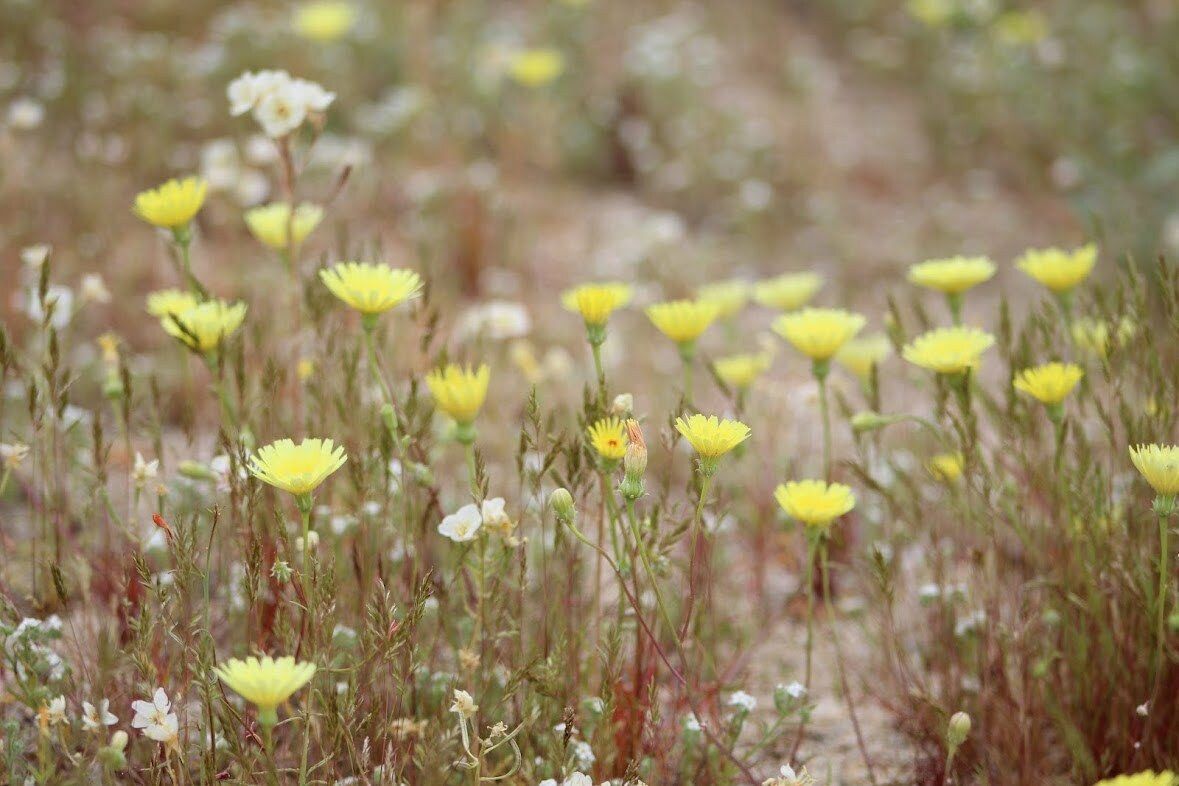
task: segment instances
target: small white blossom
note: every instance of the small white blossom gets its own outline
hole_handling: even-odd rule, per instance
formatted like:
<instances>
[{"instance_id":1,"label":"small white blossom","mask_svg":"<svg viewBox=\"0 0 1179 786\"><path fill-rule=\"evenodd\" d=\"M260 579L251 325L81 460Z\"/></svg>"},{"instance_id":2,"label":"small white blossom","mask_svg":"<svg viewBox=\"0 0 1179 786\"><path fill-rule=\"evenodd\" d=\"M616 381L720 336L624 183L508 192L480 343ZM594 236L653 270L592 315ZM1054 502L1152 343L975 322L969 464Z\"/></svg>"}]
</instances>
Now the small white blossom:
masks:
<instances>
[{"instance_id":1,"label":"small white blossom","mask_svg":"<svg viewBox=\"0 0 1179 786\"><path fill-rule=\"evenodd\" d=\"M578 741L573 744L573 757L578 767L589 769L597 759L590 744L585 741ZM592 782L586 777L586 784L592 786Z\"/></svg>"},{"instance_id":2,"label":"small white blossom","mask_svg":"<svg viewBox=\"0 0 1179 786\"><path fill-rule=\"evenodd\" d=\"M67 723L66 712L66 701L64 696L59 695L51 700L43 711L47 724L50 726Z\"/></svg>"},{"instance_id":3,"label":"small white blossom","mask_svg":"<svg viewBox=\"0 0 1179 786\"><path fill-rule=\"evenodd\" d=\"M7 115L7 123L11 128L21 131L30 131L39 127L43 121L45 112L42 104L28 97L19 97L9 105Z\"/></svg>"},{"instance_id":4,"label":"small white blossom","mask_svg":"<svg viewBox=\"0 0 1179 786\"><path fill-rule=\"evenodd\" d=\"M475 703L471 694L464 690L454 689L454 700L450 708L451 712L458 714L461 718L466 719L473 717L478 710L478 705Z\"/></svg>"},{"instance_id":5,"label":"small white blossom","mask_svg":"<svg viewBox=\"0 0 1179 786\"><path fill-rule=\"evenodd\" d=\"M159 460L146 461L140 453L136 451L134 466L132 476L136 487L141 489L146 485L148 481L157 478L159 466Z\"/></svg>"},{"instance_id":6,"label":"small white blossom","mask_svg":"<svg viewBox=\"0 0 1179 786\"><path fill-rule=\"evenodd\" d=\"M455 542L467 542L473 540L477 535L482 525L483 521L478 507L473 504L468 504L459 509L456 513L448 515L443 519L438 528L439 533L449 538Z\"/></svg>"},{"instance_id":7,"label":"small white blossom","mask_svg":"<svg viewBox=\"0 0 1179 786\"><path fill-rule=\"evenodd\" d=\"M0 443L0 465L6 470L14 470L18 468L28 456L30 450L29 446L22 443Z\"/></svg>"},{"instance_id":8,"label":"small white blossom","mask_svg":"<svg viewBox=\"0 0 1179 786\"><path fill-rule=\"evenodd\" d=\"M83 727L86 731L97 732L102 731L104 727L114 725L119 719L109 711L109 700L103 699L97 707L89 702L84 701L82 705L83 709L82 722Z\"/></svg>"},{"instance_id":9,"label":"small white blossom","mask_svg":"<svg viewBox=\"0 0 1179 786\"><path fill-rule=\"evenodd\" d=\"M159 687L155 692L151 701L134 701L131 706L135 714L131 722L132 728L141 729L146 737L173 748L179 748L179 730L177 714L171 711L171 704L163 688Z\"/></svg>"},{"instance_id":10,"label":"small white blossom","mask_svg":"<svg viewBox=\"0 0 1179 786\"><path fill-rule=\"evenodd\" d=\"M729 706L736 707L740 710L746 712L751 712L757 707L757 699L745 691L737 691L731 694L727 702Z\"/></svg>"}]
</instances>

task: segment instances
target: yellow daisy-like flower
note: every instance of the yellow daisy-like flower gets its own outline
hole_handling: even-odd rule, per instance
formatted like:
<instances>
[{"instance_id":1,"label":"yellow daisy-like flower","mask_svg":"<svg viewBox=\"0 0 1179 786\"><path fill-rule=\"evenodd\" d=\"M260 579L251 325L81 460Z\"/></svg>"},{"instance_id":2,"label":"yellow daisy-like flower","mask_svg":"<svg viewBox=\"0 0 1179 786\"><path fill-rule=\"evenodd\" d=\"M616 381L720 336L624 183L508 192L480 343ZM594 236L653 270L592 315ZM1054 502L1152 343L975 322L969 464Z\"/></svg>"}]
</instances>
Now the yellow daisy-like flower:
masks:
<instances>
[{"instance_id":1,"label":"yellow daisy-like flower","mask_svg":"<svg viewBox=\"0 0 1179 786\"><path fill-rule=\"evenodd\" d=\"M1055 248L1027 250L1015 263L1018 268L1044 286L1057 293L1067 293L1088 278L1095 265L1097 257L1097 247L1092 243L1070 252Z\"/></svg>"},{"instance_id":2,"label":"yellow daisy-like flower","mask_svg":"<svg viewBox=\"0 0 1179 786\"><path fill-rule=\"evenodd\" d=\"M805 272L788 273L754 284L753 298L762 305L784 311L793 311L807 305L823 285L825 280L819 274L809 271Z\"/></svg>"},{"instance_id":3,"label":"yellow daisy-like flower","mask_svg":"<svg viewBox=\"0 0 1179 786\"><path fill-rule=\"evenodd\" d=\"M394 269L387 265L357 262L342 262L319 271L320 278L332 293L344 303L365 315L377 315L419 295L422 285L421 277L415 272L407 269Z\"/></svg>"},{"instance_id":4,"label":"yellow daisy-like flower","mask_svg":"<svg viewBox=\"0 0 1179 786\"><path fill-rule=\"evenodd\" d=\"M814 361L823 362L828 360L863 328L866 322L863 316L841 309L819 308L807 308L800 311L781 315L772 323L773 330Z\"/></svg>"},{"instance_id":5,"label":"yellow daisy-like flower","mask_svg":"<svg viewBox=\"0 0 1179 786\"><path fill-rule=\"evenodd\" d=\"M1023 370L1016 375L1013 381L1013 387L1047 405L1052 406L1060 405L1080 381L1084 374L1083 370L1077 365L1054 362Z\"/></svg>"},{"instance_id":6,"label":"yellow daisy-like flower","mask_svg":"<svg viewBox=\"0 0 1179 786\"><path fill-rule=\"evenodd\" d=\"M742 310L748 302L751 291L750 283L740 279L734 279L727 281L711 283L700 287L697 292L697 300L703 302L710 302L716 305L718 313L718 319L728 319L734 316Z\"/></svg>"},{"instance_id":7,"label":"yellow daisy-like flower","mask_svg":"<svg viewBox=\"0 0 1179 786\"><path fill-rule=\"evenodd\" d=\"M292 217L290 204L285 202L277 202L253 208L245 212L244 219L251 233L262 243L272 249L285 250L291 245L290 241L293 237L294 245L300 245L320 223L324 214L323 207L310 203L303 203L297 206Z\"/></svg>"},{"instance_id":8,"label":"yellow daisy-like flower","mask_svg":"<svg viewBox=\"0 0 1179 786\"><path fill-rule=\"evenodd\" d=\"M317 669L315 663L299 662L288 656L276 659L267 656L262 658L250 657L243 660L231 659L213 669L214 673L229 687L258 708L258 721L265 726L270 726L277 722L277 708L311 680Z\"/></svg>"},{"instance_id":9,"label":"yellow daisy-like flower","mask_svg":"<svg viewBox=\"0 0 1179 786\"><path fill-rule=\"evenodd\" d=\"M1125 774L1097 782L1094 786L1179 786L1179 776L1168 770L1158 773L1148 770L1134 774Z\"/></svg>"},{"instance_id":10,"label":"yellow daisy-like flower","mask_svg":"<svg viewBox=\"0 0 1179 786\"><path fill-rule=\"evenodd\" d=\"M926 468L934 478L944 483L952 483L957 481L962 475L964 467L964 458L962 454L957 452L936 454L927 461Z\"/></svg>"},{"instance_id":11,"label":"yellow daisy-like flower","mask_svg":"<svg viewBox=\"0 0 1179 786\"><path fill-rule=\"evenodd\" d=\"M980 360L981 354L994 345L994 337L980 329L968 327L952 327L931 330L918 336L903 348L902 354L905 360L932 371L943 374L959 374L976 367Z\"/></svg>"},{"instance_id":12,"label":"yellow daisy-like flower","mask_svg":"<svg viewBox=\"0 0 1179 786\"><path fill-rule=\"evenodd\" d=\"M291 439L281 439L259 449L249 462L249 469L254 476L270 485L300 497L308 496L330 475L348 461L343 446L335 446L331 439L310 438L302 440L297 446Z\"/></svg>"},{"instance_id":13,"label":"yellow daisy-like flower","mask_svg":"<svg viewBox=\"0 0 1179 786\"><path fill-rule=\"evenodd\" d=\"M622 459L626 453L627 441L626 433L623 422L615 417L610 417L599 420L587 428L587 435L592 445L601 458L607 461L614 462Z\"/></svg>"},{"instance_id":14,"label":"yellow daisy-like flower","mask_svg":"<svg viewBox=\"0 0 1179 786\"><path fill-rule=\"evenodd\" d=\"M149 293L146 300L146 308L149 314L159 318L163 318L170 314L179 314L195 307L200 302L197 297L188 291L171 288Z\"/></svg>"},{"instance_id":15,"label":"yellow daisy-like flower","mask_svg":"<svg viewBox=\"0 0 1179 786\"><path fill-rule=\"evenodd\" d=\"M1158 495L1172 497L1179 494L1179 446L1151 444L1130 447L1129 451L1132 462L1141 475L1145 478Z\"/></svg>"},{"instance_id":16,"label":"yellow daisy-like flower","mask_svg":"<svg viewBox=\"0 0 1179 786\"><path fill-rule=\"evenodd\" d=\"M325 43L335 41L347 35L355 25L358 15L356 8L350 3L337 0L320 0L316 2L304 3L296 8L292 22L293 29L301 36L309 40Z\"/></svg>"},{"instance_id":17,"label":"yellow daisy-like flower","mask_svg":"<svg viewBox=\"0 0 1179 786\"><path fill-rule=\"evenodd\" d=\"M239 328L244 320L247 309L246 304L239 302L231 304L221 300L210 300L198 304L180 312L168 312L161 319L161 325L166 332L195 352L206 354L218 348L222 342Z\"/></svg>"},{"instance_id":18,"label":"yellow daisy-like flower","mask_svg":"<svg viewBox=\"0 0 1179 786\"><path fill-rule=\"evenodd\" d=\"M880 365L884 360L892 354L892 345L887 336L880 333L848 340L834 356L835 361L839 363L849 370L865 383L870 379L872 367Z\"/></svg>"},{"instance_id":19,"label":"yellow daisy-like flower","mask_svg":"<svg viewBox=\"0 0 1179 786\"><path fill-rule=\"evenodd\" d=\"M715 467L715 461L732 450L749 437L751 432L748 426L739 421L694 414L685 419L680 417L675 420L675 428L691 445L700 457L705 468Z\"/></svg>"},{"instance_id":20,"label":"yellow daisy-like flower","mask_svg":"<svg viewBox=\"0 0 1179 786\"><path fill-rule=\"evenodd\" d=\"M756 353L752 354L739 354L718 358L713 365L716 374L725 384L734 389L741 390L748 388L756 379L770 367L772 361L770 356L766 353Z\"/></svg>"},{"instance_id":21,"label":"yellow daisy-like flower","mask_svg":"<svg viewBox=\"0 0 1179 786\"><path fill-rule=\"evenodd\" d=\"M633 294L631 286L621 283L610 282L584 284L565 291L561 297L563 305L567 310L580 313L588 327L604 327L613 312L629 303Z\"/></svg>"},{"instance_id":22,"label":"yellow daisy-like flower","mask_svg":"<svg viewBox=\"0 0 1179 786\"><path fill-rule=\"evenodd\" d=\"M719 310L715 303L696 300L677 300L650 305L645 312L653 324L667 337L682 345L694 342L717 318Z\"/></svg>"},{"instance_id":23,"label":"yellow daisy-like flower","mask_svg":"<svg viewBox=\"0 0 1179 786\"><path fill-rule=\"evenodd\" d=\"M558 78L565 70L565 58L560 51L550 48L534 48L514 53L508 63L508 71L514 80L525 87L534 88L545 86Z\"/></svg>"},{"instance_id":24,"label":"yellow daisy-like flower","mask_svg":"<svg viewBox=\"0 0 1179 786\"><path fill-rule=\"evenodd\" d=\"M949 295L960 295L971 288L992 278L996 270L994 263L986 257L957 257L930 260L911 266L908 271L908 280L916 285L939 291Z\"/></svg>"},{"instance_id":25,"label":"yellow daisy-like flower","mask_svg":"<svg viewBox=\"0 0 1179 786\"><path fill-rule=\"evenodd\" d=\"M173 179L155 188L140 192L135 198L133 212L143 220L155 226L175 230L187 225L203 205L207 192L207 182L201 178L193 176L182 179Z\"/></svg>"},{"instance_id":26,"label":"yellow daisy-like flower","mask_svg":"<svg viewBox=\"0 0 1179 786\"><path fill-rule=\"evenodd\" d=\"M461 425L470 425L475 419L484 403L489 385L490 369L485 363L476 370L469 367L465 368L456 364L451 364L445 367L430 372L426 377L426 383L439 408Z\"/></svg>"},{"instance_id":27,"label":"yellow daisy-like flower","mask_svg":"<svg viewBox=\"0 0 1179 786\"><path fill-rule=\"evenodd\" d=\"M839 483L828 483L822 480L813 480L792 481L778 486L775 491L775 498L783 510L789 515L809 527L826 528L835 519L851 511L855 505L855 497L850 487Z\"/></svg>"}]
</instances>

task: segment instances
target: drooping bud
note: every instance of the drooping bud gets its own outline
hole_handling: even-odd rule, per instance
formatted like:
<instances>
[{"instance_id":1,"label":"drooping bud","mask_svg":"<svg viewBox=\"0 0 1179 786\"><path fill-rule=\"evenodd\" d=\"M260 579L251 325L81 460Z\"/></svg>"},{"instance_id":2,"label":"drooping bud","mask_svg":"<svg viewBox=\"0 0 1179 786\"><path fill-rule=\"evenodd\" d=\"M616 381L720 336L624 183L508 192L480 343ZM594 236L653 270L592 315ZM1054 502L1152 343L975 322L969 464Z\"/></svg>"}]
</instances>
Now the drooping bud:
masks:
<instances>
[{"instance_id":1,"label":"drooping bud","mask_svg":"<svg viewBox=\"0 0 1179 786\"><path fill-rule=\"evenodd\" d=\"M967 738L970 732L972 723L970 716L964 712L960 711L953 714L949 721L947 731L947 745L951 751L956 751L963 743Z\"/></svg>"},{"instance_id":2,"label":"drooping bud","mask_svg":"<svg viewBox=\"0 0 1179 786\"><path fill-rule=\"evenodd\" d=\"M626 427L628 442L623 461L625 474L619 489L626 499L633 501L641 497L644 492L644 476L647 464L647 450L641 428L638 422L632 418L626 421Z\"/></svg>"},{"instance_id":3,"label":"drooping bud","mask_svg":"<svg viewBox=\"0 0 1179 786\"><path fill-rule=\"evenodd\" d=\"M574 501L569 491L563 487L559 487L552 492L549 497L549 504L557 518L563 523L570 524L573 520L575 514Z\"/></svg>"}]
</instances>

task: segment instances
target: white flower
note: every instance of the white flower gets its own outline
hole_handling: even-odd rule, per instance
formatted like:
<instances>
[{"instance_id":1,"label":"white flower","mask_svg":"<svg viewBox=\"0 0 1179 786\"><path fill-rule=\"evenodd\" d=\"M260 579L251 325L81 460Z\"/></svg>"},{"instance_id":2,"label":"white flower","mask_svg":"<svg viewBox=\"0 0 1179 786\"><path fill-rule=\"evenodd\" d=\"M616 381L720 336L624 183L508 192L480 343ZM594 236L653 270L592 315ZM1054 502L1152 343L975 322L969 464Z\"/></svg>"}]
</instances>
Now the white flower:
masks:
<instances>
[{"instance_id":1,"label":"white flower","mask_svg":"<svg viewBox=\"0 0 1179 786\"><path fill-rule=\"evenodd\" d=\"M22 443L0 443L0 462L5 470L14 470L20 466L29 454L30 450L29 446Z\"/></svg>"},{"instance_id":2,"label":"white flower","mask_svg":"<svg viewBox=\"0 0 1179 786\"><path fill-rule=\"evenodd\" d=\"M794 681L782 687L786 694L795 699L799 699L806 695L807 691L805 687L797 681Z\"/></svg>"},{"instance_id":3,"label":"white flower","mask_svg":"<svg viewBox=\"0 0 1179 786\"><path fill-rule=\"evenodd\" d=\"M562 786L594 786L591 777L577 770L562 781Z\"/></svg>"},{"instance_id":4,"label":"white flower","mask_svg":"<svg viewBox=\"0 0 1179 786\"><path fill-rule=\"evenodd\" d=\"M44 117L44 108L42 104L28 97L19 97L9 105L7 115L7 122L10 127L17 130L26 131L34 130L41 125Z\"/></svg>"},{"instance_id":5,"label":"white flower","mask_svg":"<svg viewBox=\"0 0 1179 786\"><path fill-rule=\"evenodd\" d=\"M51 246L47 244L35 244L21 249L20 256L23 264L30 268L35 269L40 268L44 263L48 257L51 250Z\"/></svg>"},{"instance_id":6,"label":"white flower","mask_svg":"<svg viewBox=\"0 0 1179 786\"><path fill-rule=\"evenodd\" d=\"M689 713L684 722L684 726L687 731L696 732L700 732L702 729L702 724L694 713Z\"/></svg>"},{"instance_id":7,"label":"white flower","mask_svg":"<svg viewBox=\"0 0 1179 786\"><path fill-rule=\"evenodd\" d=\"M148 738L172 747L179 747L178 719L175 713L171 712L171 704L163 688L159 687L155 692L151 702L135 700L131 705L135 714L131 722L133 728L141 729Z\"/></svg>"},{"instance_id":8,"label":"white flower","mask_svg":"<svg viewBox=\"0 0 1179 786\"><path fill-rule=\"evenodd\" d=\"M74 292L68 287L60 285L51 285L47 287L44 305L53 311L50 322L55 329L62 330L67 326L72 316ZM31 289L29 295L26 310L27 315L35 322L43 321L46 311L36 289Z\"/></svg>"},{"instance_id":9,"label":"white flower","mask_svg":"<svg viewBox=\"0 0 1179 786\"><path fill-rule=\"evenodd\" d=\"M79 289L80 294L82 301L91 301L101 303L107 303L111 301L112 297L101 274L95 273L83 275Z\"/></svg>"},{"instance_id":10,"label":"white flower","mask_svg":"<svg viewBox=\"0 0 1179 786\"><path fill-rule=\"evenodd\" d=\"M97 708L89 702L82 702L83 711L82 720L83 728L87 731L95 732L102 731L104 727L114 725L119 719L109 711L109 700L103 698Z\"/></svg>"},{"instance_id":11,"label":"white flower","mask_svg":"<svg viewBox=\"0 0 1179 786\"><path fill-rule=\"evenodd\" d=\"M573 756L578 767L589 769L597 759L589 743L584 741L576 741L573 746ZM592 786L592 782L586 777L585 783Z\"/></svg>"},{"instance_id":12,"label":"white flower","mask_svg":"<svg viewBox=\"0 0 1179 786\"><path fill-rule=\"evenodd\" d=\"M550 778L540 781L536 786L558 786L557 780Z\"/></svg>"},{"instance_id":13,"label":"white flower","mask_svg":"<svg viewBox=\"0 0 1179 786\"><path fill-rule=\"evenodd\" d=\"M454 689L454 700L450 708L451 712L458 714L464 719L468 719L474 716L478 710L478 706L474 701L472 696L466 691L458 689Z\"/></svg>"},{"instance_id":14,"label":"white flower","mask_svg":"<svg viewBox=\"0 0 1179 786\"><path fill-rule=\"evenodd\" d=\"M528 312L522 304L515 302L496 300L475 307L465 312L456 329L457 334L464 338L482 335L493 340L505 340L522 337L528 334L531 328L531 320Z\"/></svg>"},{"instance_id":15,"label":"white flower","mask_svg":"<svg viewBox=\"0 0 1179 786\"><path fill-rule=\"evenodd\" d=\"M472 540L476 537L483 522L479 509L473 504L468 504L459 509L456 513L448 515L444 518L438 528L439 533L449 538L455 542L467 542Z\"/></svg>"},{"instance_id":16,"label":"white flower","mask_svg":"<svg viewBox=\"0 0 1179 786\"><path fill-rule=\"evenodd\" d=\"M258 81L255 75L251 72L245 72L227 86L227 96L230 103L230 114L235 117L245 114L254 108L259 96Z\"/></svg>"},{"instance_id":17,"label":"white flower","mask_svg":"<svg viewBox=\"0 0 1179 786\"><path fill-rule=\"evenodd\" d=\"M745 691L737 691L729 696L728 702L728 706L737 707L740 711L749 712L755 709L757 705L757 699Z\"/></svg>"},{"instance_id":18,"label":"white flower","mask_svg":"<svg viewBox=\"0 0 1179 786\"><path fill-rule=\"evenodd\" d=\"M46 708L44 708L44 715L49 726L67 723L66 714L66 701L64 696L59 695L51 700Z\"/></svg>"},{"instance_id":19,"label":"white flower","mask_svg":"<svg viewBox=\"0 0 1179 786\"><path fill-rule=\"evenodd\" d=\"M336 94L328 91L317 83L302 79L295 79L292 83L295 92L303 102L307 112L322 113L335 101Z\"/></svg>"},{"instance_id":20,"label":"white flower","mask_svg":"<svg viewBox=\"0 0 1179 786\"><path fill-rule=\"evenodd\" d=\"M145 461L142 455L136 451L134 467L132 474L136 487L142 489L148 481L154 479L158 476L159 460Z\"/></svg>"},{"instance_id":21,"label":"white flower","mask_svg":"<svg viewBox=\"0 0 1179 786\"><path fill-rule=\"evenodd\" d=\"M254 117L269 137L277 139L285 136L301 126L307 116L307 105L301 92L294 87L293 83L288 81L267 92L257 103L254 109Z\"/></svg>"}]
</instances>

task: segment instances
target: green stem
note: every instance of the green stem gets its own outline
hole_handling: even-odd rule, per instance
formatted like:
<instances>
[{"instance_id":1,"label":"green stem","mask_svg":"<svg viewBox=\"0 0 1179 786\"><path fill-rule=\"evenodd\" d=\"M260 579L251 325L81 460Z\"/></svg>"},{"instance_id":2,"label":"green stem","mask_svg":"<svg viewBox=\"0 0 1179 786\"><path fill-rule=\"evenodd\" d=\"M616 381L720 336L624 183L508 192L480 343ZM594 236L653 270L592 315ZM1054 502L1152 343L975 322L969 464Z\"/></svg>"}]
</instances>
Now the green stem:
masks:
<instances>
[{"instance_id":1,"label":"green stem","mask_svg":"<svg viewBox=\"0 0 1179 786\"><path fill-rule=\"evenodd\" d=\"M960 326L962 323L962 295L959 293L947 293L947 299L952 318L952 321L955 326Z\"/></svg>"},{"instance_id":2,"label":"green stem","mask_svg":"<svg viewBox=\"0 0 1179 786\"><path fill-rule=\"evenodd\" d=\"M816 368L815 374L818 384L822 426L823 448L823 467L824 479L829 481L831 477L832 461L832 438L828 394L825 371L820 372Z\"/></svg>"},{"instance_id":3,"label":"green stem","mask_svg":"<svg viewBox=\"0 0 1179 786\"><path fill-rule=\"evenodd\" d=\"M711 484L711 474L702 473L699 498L693 517L688 579L689 590L684 617L680 631L680 639L685 641L691 624L692 614L696 599L697 589L697 563L702 515L703 510Z\"/></svg>"},{"instance_id":4,"label":"green stem","mask_svg":"<svg viewBox=\"0 0 1179 786\"><path fill-rule=\"evenodd\" d=\"M1166 616L1165 612L1169 557L1169 520L1167 515L1159 515L1159 529L1160 549L1159 576L1156 619L1157 646L1156 653L1156 680L1161 677L1164 653Z\"/></svg>"},{"instance_id":5,"label":"green stem","mask_svg":"<svg viewBox=\"0 0 1179 786\"><path fill-rule=\"evenodd\" d=\"M675 636L676 629L667 607L651 564L646 545L643 541L634 509L634 500L627 500L627 514L629 523L636 542L636 547L645 571L648 575L660 614L669 631Z\"/></svg>"},{"instance_id":6,"label":"green stem","mask_svg":"<svg viewBox=\"0 0 1179 786\"><path fill-rule=\"evenodd\" d=\"M465 443L465 449L468 468L470 488L473 499L476 503L480 503L479 496L479 490L477 474L477 463L473 441Z\"/></svg>"},{"instance_id":7,"label":"green stem","mask_svg":"<svg viewBox=\"0 0 1179 786\"><path fill-rule=\"evenodd\" d=\"M382 403L392 401L392 393L382 374L378 363L374 337L374 327L370 322L366 315L363 330L367 362L373 382L380 388L382 396Z\"/></svg>"},{"instance_id":8,"label":"green stem","mask_svg":"<svg viewBox=\"0 0 1179 786\"><path fill-rule=\"evenodd\" d=\"M596 377L598 386L599 400L604 407L606 398L606 379L601 358L601 343L591 340L590 343L595 369Z\"/></svg>"}]
</instances>

